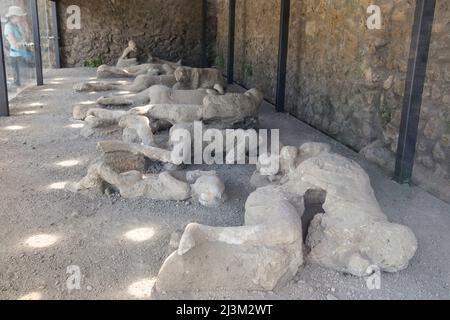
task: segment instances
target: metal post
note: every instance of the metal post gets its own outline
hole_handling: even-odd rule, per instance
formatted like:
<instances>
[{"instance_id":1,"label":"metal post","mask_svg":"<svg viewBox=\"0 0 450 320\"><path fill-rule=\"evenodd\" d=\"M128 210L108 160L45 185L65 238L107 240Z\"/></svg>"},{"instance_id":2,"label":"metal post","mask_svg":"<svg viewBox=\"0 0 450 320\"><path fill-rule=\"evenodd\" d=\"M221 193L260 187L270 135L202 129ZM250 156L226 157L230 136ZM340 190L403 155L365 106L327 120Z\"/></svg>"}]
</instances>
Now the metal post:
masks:
<instances>
[{"instance_id":1,"label":"metal post","mask_svg":"<svg viewBox=\"0 0 450 320\"><path fill-rule=\"evenodd\" d=\"M59 32L59 28L58 9L58 5L57 1L51 1L52 22L53 32L54 47L55 57L55 65L58 69L62 67L61 60L60 50L60 46L59 41L60 41Z\"/></svg>"},{"instance_id":2,"label":"metal post","mask_svg":"<svg viewBox=\"0 0 450 320\"><path fill-rule=\"evenodd\" d=\"M394 180L402 184L411 182L413 173L421 109L424 84L425 82L432 28L435 12L436 0L417 0L414 21L406 82L402 118L400 128L395 173Z\"/></svg>"},{"instance_id":3,"label":"metal post","mask_svg":"<svg viewBox=\"0 0 450 320\"><path fill-rule=\"evenodd\" d=\"M4 54L3 47L4 49L3 42L3 32L1 26L1 22L0 25L0 116L9 116L10 114L9 110L8 93L7 81L5 63Z\"/></svg>"},{"instance_id":4,"label":"metal post","mask_svg":"<svg viewBox=\"0 0 450 320\"><path fill-rule=\"evenodd\" d=\"M39 21L38 8L38 4L37 0L31 0L32 15L33 35L34 41L35 57L36 77L37 85L39 86L43 85L43 77L42 60L41 49L40 32Z\"/></svg>"},{"instance_id":5,"label":"metal post","mask_svg":"<svg viewBox=\"0 0 450 320\"><path fill-rule=\"evenodd\" d=\"M236 4L236 0L229 0L229 27L228 50L227 73L227 78L228 84L234 84L234 67L235 45L235 20Z\"/></svg>"},{"instance_id":6,"label":"metal post","mask_svg":"<svg viewBox=\"0 0 450 320\"><path fill-rule=\"evenodd\" d=\"M208 67L208 47L207 38L207 34L208 6L208 0L202 0L202 33L201 31L202 37L201 41L202 53L202 67L204 68Z\"/></svg>"},{"instance_id":7,"label":"metal post","mask_svg":"<svg viewBox=\"0 0 450 320\"><path fill-rule=\"evenodd\" d=\"M285 112L285 100L286 80L286 76L288 53L289 32L290 12L290 0L281 0L280 27L279 45L278 62L277 88L276 95L276 112Z\"/></svg>"}]
</instances>

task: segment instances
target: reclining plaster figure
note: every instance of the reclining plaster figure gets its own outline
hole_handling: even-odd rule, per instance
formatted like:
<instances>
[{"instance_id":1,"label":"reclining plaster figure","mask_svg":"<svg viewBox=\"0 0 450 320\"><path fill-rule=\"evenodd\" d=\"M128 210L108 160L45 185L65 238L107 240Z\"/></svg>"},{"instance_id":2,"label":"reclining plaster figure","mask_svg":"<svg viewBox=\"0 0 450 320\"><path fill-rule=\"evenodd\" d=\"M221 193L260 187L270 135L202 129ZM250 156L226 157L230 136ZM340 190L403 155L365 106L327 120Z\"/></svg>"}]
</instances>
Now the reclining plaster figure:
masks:
<instances>
[{"instance_id":1,"label":"reclining plaster figure","mask_svg":"<svg viewBox=\"0 0 450 320\"><path fill-rule=\"evenodd\" d=\"M280 154L281 169L268 182L273 181L280 185L282 190L300 195L305 195L310 191L314 191L318 194L322 193L322 207L325 213L316 215L310 225L306 244L311 251L308 258L311 261L325 267L357 276L364 276L376 266L382 271L389 272L397 272L407 268L417 249L417 241L412 231L407 227L389 222L378 203L366 172L355 162L339 155L331 153L328 145L313 143L303 144L300 149L293 147L285 147ZM264 171L264 167L260 167L259 172Z\"/></svg>"},{"instance_id":2,"label":"reclining plaster figure","mask_svg":"<svg viewBox=\"0 0 450 320\"><path fill-rule=\"evenodd\" d=\"M105 65L98 67L97 72L97 79L123 78L135 78L141 75L169 75L173 74L175 69L173 69L170 65L164 64L147 63L145 64L137 65L124 68L116 67Z\"/></svg>"},{"instance_id":3,"label":"reclining plaster figure","mask_svg":"<svg viewBox=\"0 0 450 320\"><path fill-rule=\"evenodd\" d=\"M149 54L148 63L140 64L137 57L140 51L136 44L133 40L130 40L127 47L122 54L115 67L104 65L100 66L97 70L97 78L134 78L140 75L153 73L154 75L169 74L173 74L174 70L180 66L181 66L181 61L177 62L172 62L153 57Z\"/></svg>"},{"instance_id":4,"label":"reclining plaster figure","mask_svg":"<svg viewBox=\"0 0 450 320\"><path fill-rule=\"evenodd\" d=\"M207 95L203 100L203 105L191 104L152 104L147 106L134 108L129 111L130 114L135 114L144 115L151 119L158 120L163 120L174 124L187 123L197 121L202 121L206 123L217 122L225 123L228 125L242 122L248 119L258 119L259 109L263 99L262 93L256 89L252 89L243 94Z\"/></svg>"},{"instance_id":5,"label":"reclining plaster figure","mask_svg":"<svg viewBox=\"0 0 450 320\"><path fill-rule=\"evenodd\" d=\"M303 243L301 217L304 211L302 197L281 193L274 185L258 190L250 195L246 203L245 225L240 227L232 227L226 228L212 227L196 224L189 224L184 231L177 251L172 254L164 263L158 275L155 288L158 292L205 291L218 289L233 290L249 290L270 291L287 283L295 276L303 262Z\"/></svg>"},{"instance_id":6,"label":"reclining plaster figure","mask_svg":"<svg viewBox=\"0 0 450 320\"><path fill-rule=\"evenodd\" d=\"M173 74L169 74L155 75L155 69L146 70L144 74L138 75L132 84L122 84L99 82L90 82L78 84L74 86L75 91L82 92L121 91L127 91L135 93L141 92L155 85L162 85L179 90L213 89L222 94L224 93L225 82L223 76L218 69L198 69L186 67L178 67ZM108 72L115 67L102 66L102 71Z\"/></svg>"},{"instance_id":7,"label":"reclining plaster figure","mask_svg":"<svg viewBox=\"0 0 450 320\"><path fill-rule=\"evenodd\" d=\"M104 106L143 106L149 104L202 104L205 97L210 94L217 94L215 90L209 89L183 90L177 90L161 85L155 85L137 94L125 95L115 95L106 97L102 97L97 100L97 104Z\"/></svg>"},{"instance_id":8,"label":"reclining plaster figure","mask_svg":"<svg viewBox=\"0 0 450 320\"><path fill-rule=\"evenodd\" d=\"M162 104L133 108L127 112L122 110L112 110L97 108L90 109L86 114L86 130L97 128L107 127L120 124L124 131L125 142L141 142L147 145L153 145L153 137L150 133L154 133L161 130L170 128L173 124L184 123L191 123L195 121L203 121L215 124L216 127L221 127L225 128L231 125L244 122L249 119L258 119L259 107L262 102L262 95L257 89L253 89L243 94L227 94L222 96L214 94L208 94L203 100L204 105L182 105ZM176 90L166 89L163 87L156 87L154 96L156 101L166 101L167 98L174 99L185 99L200 100L204 93L200 90L196 92L189 91L183 92ZM121 121L122 118L126 118L126 120Z\"/></svg>"},{"instance_id":9,"label":"reclining plaster figure","mask_svg":"<svg viewBox=\"0 0 450 320\"><path fill-rule=\"evenodd\" d=\"M138 93L143 91L149 88L154 85L164 85L170 87L176 84L176 80L174 74L162 75L156 75L152 72L137 76L131 84L114 83L102 82L87 82L78 84L74 86L75 91L80 92L92 92L115 91L121 91L133 93Z\"/></svg>"},{"instance_id":10,"label":"reclining plaster figure","mask_svg":"<svg viewBox=\"0 0 450 320\"><path fill-rule=\"evenodd\" d=\"M167 150L135 144L129 144L117 141L105 141L98 144L97 149L104 154L100 159L90 166L87 176L77 183L68 184L67 189L73 192L78 192L84 190L98 190L102 192L106 186L111 186L120 192L124 198L146 197L154 200L183 201L193 198L198 199L201 204L207 206L217 206L222 204L225 199L225 187L216 174L206 173L199 174L195 180L179 179L167 171L159 174L144 174L143 162L144 157L156 162L166 164L171 163L171 152ZM124 157L128 157L127 161L123 161Z\"/></svg>"}]
</instances>

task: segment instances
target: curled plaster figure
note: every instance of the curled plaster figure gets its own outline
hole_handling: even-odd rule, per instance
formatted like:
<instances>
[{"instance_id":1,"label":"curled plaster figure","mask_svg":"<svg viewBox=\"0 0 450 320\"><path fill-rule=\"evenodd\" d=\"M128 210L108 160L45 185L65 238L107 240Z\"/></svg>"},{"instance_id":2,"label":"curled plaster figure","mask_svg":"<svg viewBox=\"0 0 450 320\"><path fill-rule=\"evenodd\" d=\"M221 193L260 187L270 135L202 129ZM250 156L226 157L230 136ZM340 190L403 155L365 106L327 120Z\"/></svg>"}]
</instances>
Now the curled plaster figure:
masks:
<instances>
[{"instance_id":1,"label":"curled plaster figure","mask_svg":"<svg viewBox=\"0 0 450 320\"><path fill-rule=\"evenodd\" d=\"M180 179L168 172L163 172L159 174L143 174L144 170L143 159L146 158L158 163L171 164L171 152L167 150L135 144L129 144L118 141L105 141L98 144L97 149L104 155L89 167L87 176L77 183L68 184L67 189L73 192L96 189L103 192L106 187L113 187L125 198L145 197L155 200L180 201L192 198L198 199L201 204L207 206L219 206L225 199L225 188L222 182L215 173L200 173L191 186L187 179Z\"/></svg>"},{"instance_id":2,"label":"curled plaster figure","mask_svg":"<svg viewBox=\"0 0 450 320\"><path fill-rule=\"evenodd\" d=\"M300 148L290 147L284 147L280 154L280 171L268 180L280 184L283 190L301 195L314 191L320 200L324 213L315 215L310 225L306 243L310 250L309 260L325 267L357 276L366 276L371 267L376 266L382 271L389 272L397 272L407 268L417 249L417 241L412 231L407 227L394 223L390 223L380 207L370 183L370 179L366 172L355 162L339 155L331 153L328 145L313 143L307 143ZM264 167L260 167L259 172L264 171Z\"/></svg>"},{"instance_id":3,"label":"curled plaster figure","mask_svg":"<svg viewBox=\"0 0 450 320\"><path fill-rule=\"evenodd\" d=\"M136 44L133 40L130 40L127 47L123 52L116 65L116 67L121 68L129 67L138 65L137 53L139 49L138 48Z\"/></svg>"},{"instance_id":4,"label":"curled plaster figure","mask_svg":"<svg viewBox=\"0 0 450 320\"><path fill-rule=\"evenodd\" d=\"M121 117L119 121L119 125L123 130L123 140L126 142L138 142L150 146L154 144L154 139L152 126L149 119L147 117L134 115L126 115Z\"/></svg>"},{"instance_id":5,"label":"curled plaster figure","mask_svg":"<svg viewBox=\"0 0 450 320\"><path fill-rule=\"evenodd\" d=\"M147 117L134 114L130 114L122 110L111 110L100 108L89 108L87 111L84 107L80 109L75 106L74 111L74 116L78 120L84 120L86 125L82 130L82 135L87 137L93 134L93 129L102 128L118 127L123 129L123 139L125 142L136 143L141 143L149 146L154 145L154 133L163 130L170 128L171 124L160 120L151 120Z\"/></svg>"}]
</instances>

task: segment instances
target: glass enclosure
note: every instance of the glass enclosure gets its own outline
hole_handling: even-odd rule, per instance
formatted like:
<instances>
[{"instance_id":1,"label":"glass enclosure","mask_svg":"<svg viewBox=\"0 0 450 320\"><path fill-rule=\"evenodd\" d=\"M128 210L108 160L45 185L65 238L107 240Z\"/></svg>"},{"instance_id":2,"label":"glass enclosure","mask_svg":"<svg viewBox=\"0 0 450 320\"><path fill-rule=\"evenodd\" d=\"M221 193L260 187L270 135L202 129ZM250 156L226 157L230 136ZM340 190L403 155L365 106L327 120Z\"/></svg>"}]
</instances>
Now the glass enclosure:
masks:
<instances>
[{"instance_id":1,"label":"glass enclosure","mask_svg":"<svg viewBox=\"0 0 450 320\"><path fill-rule=\"evenodd\" d=\"M35 61L34 52L32 23L31 8L31 2L26 0L2 0L0 3L0 12L2 24L3 38L5 58L5 62L9 99L14 98L21 90L30 85L36 83Z\"/></svg>"},{"instance_id":2,"label":"glass enclosure","mask_svg":"<svg viewBox=\"0 0 450 320\"><path fill-rule=\"evenodd\" d=\"M42 61L45 77L45 71L50 69L55 68L56 64L55 51L55 40L54 33L55 29L53 25L52 13L52 9L51 2L47 0L38 0L39 19L41 46L42 57Z\"/></svg>"},{"instance_id":3,"label":"glass enclosure","mask_svg":"<svg viewBox=\"0 0 450 320\"><path fill-rule=\"evenodd\" d=\"M0 3L0 12L6 73L9 100L13 99L19 93L24 89L31 85L36 85L36 60L35 55L32 13L32 0L2 0ZM44 71L55 66L54 40L53 35L51 2L46 0L38 0L38 6L42 56L42 62Z\"/></svg>"}]
</instances>

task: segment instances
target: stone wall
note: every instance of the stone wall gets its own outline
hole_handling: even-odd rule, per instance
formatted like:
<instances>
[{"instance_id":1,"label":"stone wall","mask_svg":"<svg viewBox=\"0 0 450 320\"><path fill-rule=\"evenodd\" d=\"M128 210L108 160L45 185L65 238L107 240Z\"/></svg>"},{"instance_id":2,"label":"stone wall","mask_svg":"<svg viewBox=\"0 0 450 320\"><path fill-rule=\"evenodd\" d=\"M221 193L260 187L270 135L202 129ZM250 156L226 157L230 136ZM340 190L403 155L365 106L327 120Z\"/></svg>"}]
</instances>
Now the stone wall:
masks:
<instances>
[{"instance_id":1,"label":"stone wall","mask_svg":"<svg viewBox=\"0 0 450 320\"><path fill-rule=\"evenodd\" d=\"M65 66L71 66L82 65L84 61L101 57L105 63L114 64L125 47L129 39L134 39L145 52L150 52L156 56L174 61L182 59L186 65L200 65L201 52L202 0L103 0L99 1L83 0L61 0L59 8L61 31L61 39L62 61ZM66 24L66 10L69 5L78 5L81 9L81 30L68 30ZM214 42L215 38L214 34L210 34L209 41ZM216 20L210 16L211 21Z\"/></svg>"},{"instance_id":2,"label":"stone wall","mask_svg":"<svg viewBox=\"0 0 450 320\"><path fill-rule=\"evenodd\" d=\"M413 1L401 0L332 0L293 0L291 7L291 16L287 90L287 108L290 113L359 152L391 172L394 167L394 154L397 144L411 32L414 10ZM414 174L415 182L443 199L450 201L450 16L450 2L437 0L437 13L433 34L420 128L417 162ZM236 27L236 80L247 87L257 87L263 90L267 99L274 101L275 97L280 1L276 0L237 0ZM216 65L226 68L228 11L228 0L218 0L218 28ZM368 30L366 23L368 16L367 9L372 3L381 6L383 21L381 30Z\"/></svg>"}]
</instances>

